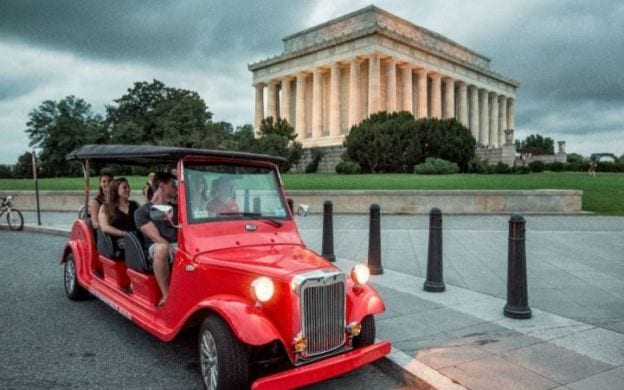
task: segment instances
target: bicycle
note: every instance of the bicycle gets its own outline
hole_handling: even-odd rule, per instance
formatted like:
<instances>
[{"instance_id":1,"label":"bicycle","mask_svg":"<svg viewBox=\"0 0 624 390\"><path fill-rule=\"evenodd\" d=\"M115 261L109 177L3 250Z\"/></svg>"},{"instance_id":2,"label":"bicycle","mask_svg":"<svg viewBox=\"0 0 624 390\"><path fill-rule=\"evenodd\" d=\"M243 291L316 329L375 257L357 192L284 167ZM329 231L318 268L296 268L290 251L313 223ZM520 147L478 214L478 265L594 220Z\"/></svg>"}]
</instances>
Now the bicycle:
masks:
<instances>
[{"instance_id":1,"label":"bicycle","mask_svg":"<svg viewBox=\"0 0 624 390\"><path fill-rule=\"evenodd\" d=\"M7 215L7 222L9 226L12 230L22 230L24 222L22 214L19 210L13 207L13 196L9 195L5 197L0 197L1 202L0 209L0 218L6 211Z\"/></svg>"}]
</instances>

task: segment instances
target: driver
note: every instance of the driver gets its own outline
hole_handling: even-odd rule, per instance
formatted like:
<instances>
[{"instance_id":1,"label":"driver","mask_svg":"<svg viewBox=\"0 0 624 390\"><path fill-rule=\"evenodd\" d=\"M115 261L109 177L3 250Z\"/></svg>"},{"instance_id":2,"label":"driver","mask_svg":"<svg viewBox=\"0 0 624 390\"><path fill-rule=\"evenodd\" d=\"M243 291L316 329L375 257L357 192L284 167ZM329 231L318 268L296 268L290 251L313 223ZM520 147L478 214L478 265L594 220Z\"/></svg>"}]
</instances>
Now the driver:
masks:
<instances>
[{"instance_id":1,"label":"driver","mask_svg":"<svg viewBox=\"0 0 624 390\"><path fill-rule=\"evenodd\" d=\"M207 208L209 217L216 217L221 214L232 213L239 213L239 208L234 198L234 189L233 180L230 175L223 175L212 181L210 194L212 198L208 203Z\"/></svg>"},{"instance_id":2,"label":"driver","mask_svg":"<svg viewBox=\"0 0 624 390\"><path fill-rule=\"evenodd\" d=\"M170 275L170 265L172 264L177 248L177 229L172 225L177 225L177 206L168 200L176 197L177 191L175 184L176 177L169 173L157 172L154 178L154 193L150 201L138 208L134 214L136 226L140 230L144 237L144 242L149 255L148 256L153 262L153 268L155 277L161 291L162 297L157 305L160 307L166 302L168 294ZM169 205L173 207L173 221L152 221L150 218L150 209L152 205Z\"/></svg>"}]
</instances>

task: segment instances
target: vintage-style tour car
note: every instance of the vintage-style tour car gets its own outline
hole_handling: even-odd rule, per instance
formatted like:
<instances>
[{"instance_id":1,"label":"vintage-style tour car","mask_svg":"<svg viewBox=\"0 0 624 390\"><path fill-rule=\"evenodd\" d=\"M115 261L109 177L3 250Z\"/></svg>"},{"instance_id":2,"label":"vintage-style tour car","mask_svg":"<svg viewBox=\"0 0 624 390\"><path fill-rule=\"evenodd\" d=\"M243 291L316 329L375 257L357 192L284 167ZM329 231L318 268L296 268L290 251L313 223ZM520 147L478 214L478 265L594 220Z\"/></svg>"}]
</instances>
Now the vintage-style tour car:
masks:
<instances>
[{"instance_id":1,"label":"vintage-style tour car","mask_svg":"<svg viewBox=\"0 0 624 390\"><path fill-rule=\"evenodd\" d=\"M88 219L79 219L74 223L61 259L64 269L64 285L67 296L74 301L93 295L162 341L171 341L183 328L199 326L198 349L203 383L207 389L260 388L294 388L337 376L377 360L390 352L389 341L376 341L374 315L383 312L384 304L377 292L367 284L368 270L365 265L357 265L348 274L306 247L300 236L284 192L278 166L284 160L272 156L235 152L166 147L126 145L85 145L68 154L67 160L79 160L83 163L86 182L85 205L89 196L89 172L93 163L122 164L177 169L177 250L171 269L169 294L165 304L159 307L160 292L139 231L126 234L123 253L115 249L110 237L99 230L93 231ZM214 184L225 179L230 183L230 195L238 211L217 214L206 212L206 194ZM172 206L153 206L149 217L162 222L171 218ZM194 191L204 191L197 197Z\"/></svg>"}]
</instances>

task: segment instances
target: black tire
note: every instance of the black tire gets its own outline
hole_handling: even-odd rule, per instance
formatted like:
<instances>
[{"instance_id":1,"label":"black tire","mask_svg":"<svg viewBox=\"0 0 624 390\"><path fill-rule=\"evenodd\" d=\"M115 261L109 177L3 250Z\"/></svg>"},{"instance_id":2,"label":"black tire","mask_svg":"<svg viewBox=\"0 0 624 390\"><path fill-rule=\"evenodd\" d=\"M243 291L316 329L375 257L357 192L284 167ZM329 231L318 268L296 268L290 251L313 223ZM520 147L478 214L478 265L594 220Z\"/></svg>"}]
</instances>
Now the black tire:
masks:
<instances>
[{"instance_id":1,"label":"black tire","mask_svg":"<svg viewBox=\"0 0 624 390\"><path fill-rule=\"evenodd\" d=\"M365 347L371 345L375 342L376 334L376 330L375 321L373 315L367 315L363 320L361 324L361 329L360 334L353 339L353 347L358 348Z\"/></svg>"},{"instance_id":2,"label":"black tire","mask_svg":"<svg viewBox=\"0 0 624 390\"><path fill-rule=\"evenodd\" d=\"M65 260L64 265L64 284L65 290L67 297L71 300L83 300L88 298L89 294L87 290L82 287L79 283L77 278L75 264L74 259L72 254L68 254Z\"/></svg>"},{"instance_id":3,"label":"black tire","mask_svg":"<svg viewBox=\"0 0 624 390\"><path fill-rule=\"evenodd\" d=\"M201 326L198 339L198 349L201 373L203 382L206 389L244 389L249 387L249 369L246 351L244 346L234 335L225 321L214 314L205 318Z\"/></svg>"},{"instance_id":4,"label":"black tire","mask_svg":"<svg viewBox=\"0 0 624 390\"><path fill-rule=\"evenodd\" d=\"M24 222L23 217L20 211L16 209L12 209L8 211L7 212L7 222L11 229L16 231L18 230L22 230Z\"/></svg>"}]
</instances>

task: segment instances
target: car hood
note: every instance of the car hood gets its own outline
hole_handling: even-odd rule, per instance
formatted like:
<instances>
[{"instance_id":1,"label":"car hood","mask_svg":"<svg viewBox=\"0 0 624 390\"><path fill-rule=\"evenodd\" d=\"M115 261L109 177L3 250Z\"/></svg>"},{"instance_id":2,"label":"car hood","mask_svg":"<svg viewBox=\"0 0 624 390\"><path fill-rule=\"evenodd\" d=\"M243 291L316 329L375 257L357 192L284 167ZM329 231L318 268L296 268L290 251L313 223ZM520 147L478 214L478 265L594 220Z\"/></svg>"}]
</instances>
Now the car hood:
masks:
<instances>
[{"instance_id":1,"label":"car hood","mask_svg":"<svg viewBox=\"0 0 624 390\"><path fill-rule=\"evenodd\" d=\"M197 256L196 261L201 262L211 263L217 266L224 266L237 268L243 271L251 272L264 275L285 278L290 275L312 270L325 269L338 270L337 268L322 257L314 252L300 245L259 245L225 249L209 252Z\"/></svg>"}]
</instances>

